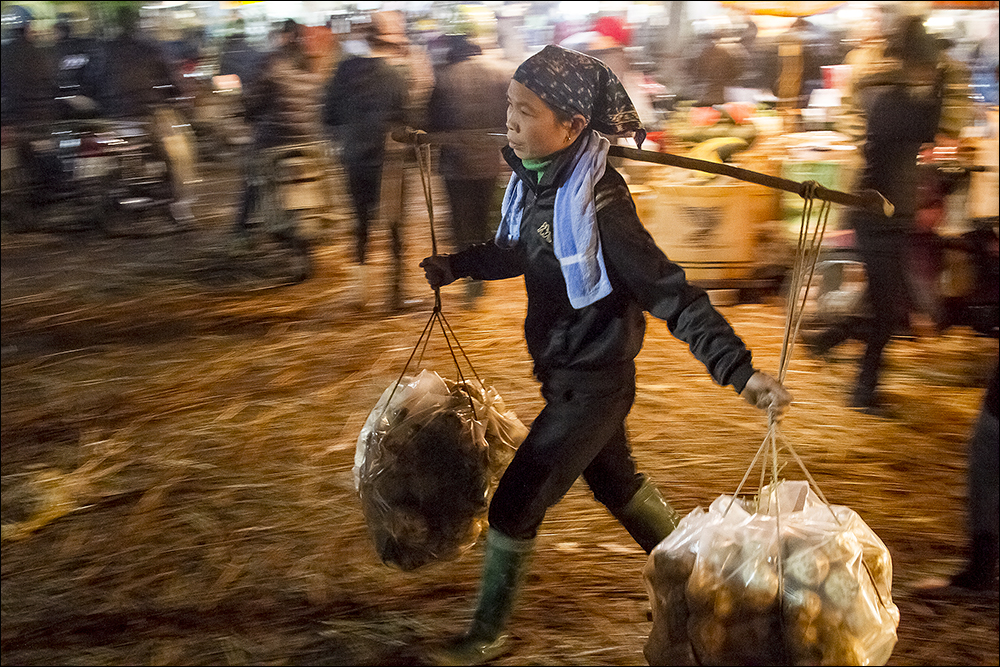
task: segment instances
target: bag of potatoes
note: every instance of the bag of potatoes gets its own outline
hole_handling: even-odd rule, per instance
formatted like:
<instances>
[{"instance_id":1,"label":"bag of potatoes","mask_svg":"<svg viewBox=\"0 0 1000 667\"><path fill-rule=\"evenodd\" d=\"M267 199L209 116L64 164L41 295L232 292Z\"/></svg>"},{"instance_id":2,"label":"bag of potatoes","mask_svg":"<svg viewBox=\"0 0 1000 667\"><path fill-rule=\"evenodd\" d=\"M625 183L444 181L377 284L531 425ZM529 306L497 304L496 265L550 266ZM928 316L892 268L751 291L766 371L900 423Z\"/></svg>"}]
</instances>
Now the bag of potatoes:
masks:
<instances>
[{"instance_id":1,"label":"bag of potatoes","mask_svg":"<svg viewBox=\"0 0 1000 667\"><path fill-rule=\"evenodd\" d=\"M697 507L652 552L642 573L652 607L653 627L643 651L650 665L680 664L885 665L896 643L899 613L891 598L892 566L888 549L859 515L847 507L825 504L806 482L780 481L762 488L758 497L745 499L722 495L706 510Z\"/></svg>"}]
</instances>

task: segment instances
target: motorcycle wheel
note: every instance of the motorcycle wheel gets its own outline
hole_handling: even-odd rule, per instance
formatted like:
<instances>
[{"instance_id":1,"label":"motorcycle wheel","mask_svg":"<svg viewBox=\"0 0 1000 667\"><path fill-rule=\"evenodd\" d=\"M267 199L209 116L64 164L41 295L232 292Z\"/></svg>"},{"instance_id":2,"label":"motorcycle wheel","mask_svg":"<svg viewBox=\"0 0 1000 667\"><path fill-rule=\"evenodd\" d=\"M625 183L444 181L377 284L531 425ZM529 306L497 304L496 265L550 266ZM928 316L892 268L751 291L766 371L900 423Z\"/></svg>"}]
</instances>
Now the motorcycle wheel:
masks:
<instances>
[{"instance_id":1,"label":"motorcycle wheel","mask_svg":"<svg viewBox=\"0 0 1000 667\"><path fill-rule=\"evenodd\" d=\"M23 233L37 231L36 217L37 213L26 197L13 194L4 194L0 203L0 217L4 230L14 233Z\"/></svg>"},{"instance_id":2,"label":"motorcycle wheel","mask_svg":"<svg viewBox=\"0 0 1000 667\"><path fill-rule=\"evenodd\" d=\"M108 237L147 237L173 234L185 230L174 218L169 206L169 200L150 197L134 197L130 198L109 193L103 200L100 210L98 227Z\"/></svg>"},{"instance_id":3,"label":"motorcycle wheel","mask_svg":"<svg viewBox=\"0 0 1000 667\"><path fill-rule=\"evenodd\" d=\"M864 265L857 254L850 250L834 250L821 254L810 279L806 273L799 282L800 288L797 295L790 294L791 280L785 290L787 298L796 298L795 306L803 308L800 330L809 331L822 330L847 317L863 315L866 309L865 296L867 288L867 276Z\"/></svg>"}]
</instances>

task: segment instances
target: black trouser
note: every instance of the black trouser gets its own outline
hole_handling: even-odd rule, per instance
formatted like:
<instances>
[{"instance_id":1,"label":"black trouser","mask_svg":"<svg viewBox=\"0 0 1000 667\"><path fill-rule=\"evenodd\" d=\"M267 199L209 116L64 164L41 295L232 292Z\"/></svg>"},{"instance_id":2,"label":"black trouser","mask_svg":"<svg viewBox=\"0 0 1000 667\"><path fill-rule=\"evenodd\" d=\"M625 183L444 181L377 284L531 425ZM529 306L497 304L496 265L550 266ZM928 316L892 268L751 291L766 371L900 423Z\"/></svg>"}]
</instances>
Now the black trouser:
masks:
<instances>
[{"instance_id":1,"label":"black trouser","mask_svg":"<svg viewBox=\"0 0 1000 667\"><path fill-rule=\"evenodd\" d=\"M539 374L546 405L534 421L528 434L501 478L490 505L489 516L490 526L515 539L534 538L547 510L562 498L581 474L597 500L611 509L620 509L636 494L644 479L637 470L626 435L626 418L635 399L635 367L631 364L626 368L587 372L557 371Z\"/></svg>"},{"instance_id":2,"label":"black trouser","mask_svg":"<svg viewBox=\"0 0 1000 667\"><path fill-rule=\"evenodd\" d=\"M365 263L371 223L377 218L381 187L381 167L369 167L350 165L346 168L348 184L354 208L355 216L354 234L355 240L355 261L360 264Z\"/></svg>"},{"instance_id":3,"label":"black trouser","mask_svg":"<svg viewBox=\"0 0 1000 667\"><path fill-rule=\"evenodd\" d=\"M995 542L1000 531L1000 512L998 508L998 479L1000 479L1000 449L997 444L999 434L996 398L996 384L1000 368L996 364L990 382L993 387L992 392L988 389L968 443L968 525L971 534L983 533L990 535Z\"/></svg>"},{"instance_id":4,"label":"black trouser","mask_svg":"<svg viewBox=\"0 0 1000 667\"><path fill-rule=\"evenodd\" d=\"M861 340L865 344L854 392L854 402L858 404L872 404L878 383L884 350L893 335L907 325L912 301L908 279L910 233L901 227L889 227L869 213L853 210L851 221L855 231L855 244L867 274L866 311L864 315L848 317L830 327L817 342L824 348L830 348L849 338Z\"/></svg>"},{"instance_id":5,"label":"black trouser","mask_svg":"<svg viewBox=\"0 0 1000 667\"><path fill-rule=\"evenodd\" d=\"M247 231L251 214L255 211L259 203L261 186L251 177L245 177L243 195L240 208L236 222L236 227L238 231Z\"/></svg>"},{"instance_id":6,"label":"black trouser","mask_svg":"<svg viewBox=\"0 0 1000 667\"><path fill-rule=\"evenodd\" d=\"M451 224L453 240L456 251L461 251L471 245L491 240L493 234L489 218L492 204L496 191L496 178L484 179L445 179L445 183L451 212Z\"/></svg>"},{"instance_id":7,"label":"black trouser","mask_svg":"<svg viewBox=\"0 0 1000 667\"><path fill-rule=\"evenodd\" d=\"M884 349L893 335L907 325L911 308L911 298L908 279L908 245L910 237L906 230L897 228L885 229L868 214L858 214L861 218L855 227L858 250L866 269L868 285L867 298L870 309L870 315L864 333L865 350L861 360L854 397L862 402L871 402L878 383Z\"/></svg>"}]
</instances>

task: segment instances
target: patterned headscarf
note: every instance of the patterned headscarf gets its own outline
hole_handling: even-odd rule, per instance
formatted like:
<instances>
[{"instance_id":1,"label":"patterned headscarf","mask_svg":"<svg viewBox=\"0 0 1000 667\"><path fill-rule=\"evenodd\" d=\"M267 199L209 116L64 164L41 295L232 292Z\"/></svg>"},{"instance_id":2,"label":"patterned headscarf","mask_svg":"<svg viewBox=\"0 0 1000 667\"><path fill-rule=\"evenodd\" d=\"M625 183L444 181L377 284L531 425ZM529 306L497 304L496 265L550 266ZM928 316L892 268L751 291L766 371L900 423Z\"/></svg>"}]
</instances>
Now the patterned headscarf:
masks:
<instances>
[{"instance_id":1,"label":"patterned headscarf","mask_svg":"<svg viewBox=\"0 0 1000 667\"><path fill-rule=\"evenodd\" d=\"M552 107L573 114L580 114L587 120L589 127L606 134L617 135L634 132L636 144L640 147L646 135L636 110L621 82L611 69L600 60L579 52L556 45L549 45L522 63L514 73L513 79L526 87Z\"/></svg>"}]
</instances>

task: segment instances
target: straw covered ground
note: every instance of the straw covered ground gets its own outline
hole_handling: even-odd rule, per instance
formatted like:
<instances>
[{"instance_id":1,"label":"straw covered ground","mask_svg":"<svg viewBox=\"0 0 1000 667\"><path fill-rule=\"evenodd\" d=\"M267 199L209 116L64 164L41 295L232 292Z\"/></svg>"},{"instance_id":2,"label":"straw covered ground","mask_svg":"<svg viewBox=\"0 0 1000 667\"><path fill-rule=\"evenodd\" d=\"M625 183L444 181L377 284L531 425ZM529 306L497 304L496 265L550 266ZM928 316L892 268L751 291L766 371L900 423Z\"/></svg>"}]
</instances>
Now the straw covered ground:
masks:
<instances>
[{"instance_id":1,"label":"straw covered ground","mask_svg":"<svg viewBox=\"0 0 1000 667\"><path fill-rule=\"evenodd\" d=\"M411 212L406 314L387 316L377 288L367 313L351 309L346 270L346 217L332 221L317 248L317 274L299 286L278 286L263 277L223 275L228 221L205 208L197 230L185 235L113 240L85 233L2 235L2 664L419 664L425 648L463 628L473 603L483 548L476 544L455 560L405 572L381 564L368 537L351 475L358 432L382 391L397 379L430 314L430 294L415 265L429 250L425 211L415 204ZM859 349L849 345L826 363L795 353L787 382L797 399L782 428L830 501L856 509L887 545L894 563L894 600L901 610L899 641L889 664L998 664L997 601L924 601L909 592L914 580L955 570L964 555L965 444L998 343L956 329L938 337L894 341L884 383L892 416L870 417L843 408ZM513 652L497 664L610 665L645 664L642 649L651 627L641 571L646 557L580 483L545 518L533 567L513 623ZM661 322L653 321L639 363L639 395L629 423L636 458L683 514L735 490L765 433L765 419L728 389L717 387ZM443 289L444 313L480 376L494 386L527 425L542 406L521 335L524 295L518 280L491 284L475 310L463 309L459 287ZM785 316L779 300L721 308L766 370L776 370ZM451 377L455 368L437 333L421 365ZM790 462L787 477L802 478Z\"/></svg>"}]
</instances>

